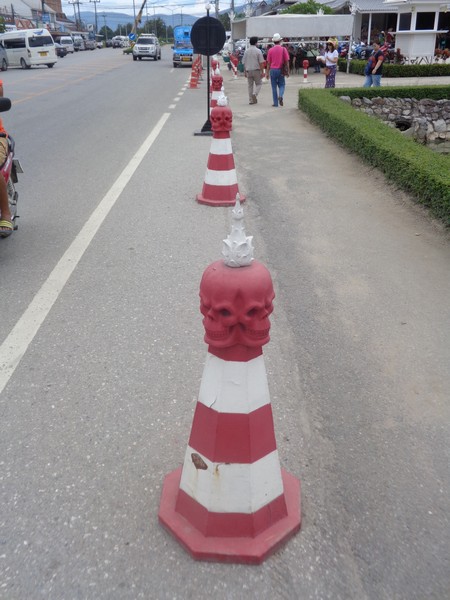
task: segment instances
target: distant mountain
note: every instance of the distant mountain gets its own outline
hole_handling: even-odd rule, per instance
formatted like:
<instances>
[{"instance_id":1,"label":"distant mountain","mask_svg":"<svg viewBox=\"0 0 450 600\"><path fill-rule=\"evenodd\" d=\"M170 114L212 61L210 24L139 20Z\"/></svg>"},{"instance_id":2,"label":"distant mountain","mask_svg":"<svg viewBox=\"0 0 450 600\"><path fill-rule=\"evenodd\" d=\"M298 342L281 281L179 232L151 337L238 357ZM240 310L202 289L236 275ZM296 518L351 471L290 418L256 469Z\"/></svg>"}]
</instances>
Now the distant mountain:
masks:
<instances>
[{"instance_id":1,"label":"distant mountain","mask_svg":"<svg viewBox=\"0 0 450 600\"><path fill-rule=\"evenodd\" d=\"M134 24L134 14L101 11L97 11L97 25L99 31L105 24L114 32L120 25L124 28L128 23ZM186 14L176 13L168 15L166 14L155 14L148 12L148 20L150 27L155 18L163 20L166 26L176 26L181 24L186 25L192 25L199 17ZM95 13L88 11L80 11L80 18L86 25L95 24ZM147 21L147 12L144 10L140 26L143 27ZM75 20L70 15L66 15L72 20Z\"/></svg>"}]
</instances>

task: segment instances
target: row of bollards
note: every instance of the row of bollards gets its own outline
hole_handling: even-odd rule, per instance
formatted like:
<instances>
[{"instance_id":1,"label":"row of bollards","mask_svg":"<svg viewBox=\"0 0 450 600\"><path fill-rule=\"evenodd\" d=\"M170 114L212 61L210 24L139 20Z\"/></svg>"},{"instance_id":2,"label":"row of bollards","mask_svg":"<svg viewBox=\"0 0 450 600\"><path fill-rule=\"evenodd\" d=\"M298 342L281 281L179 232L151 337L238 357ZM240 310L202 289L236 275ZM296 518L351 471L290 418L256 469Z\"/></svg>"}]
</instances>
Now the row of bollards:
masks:
<instances>
[{"instance_id":1,"label":"row of bollards","mask_svg":"<svg viewBox=\"0 0 450 600\"><path fill-rule=\"evenodd\" d=\"M200 305L208 350L191 430L183 465L165 477L159 513L159 520L196 559L226 562L260 563L301 528L300 481L281 468L276 443L271 404L262 348L269 341L270 315L273 309L274 290L270 273L264 265L253 258L252 237L245 234L242 208L231 144L232 114L223 92L223 83L216 79L213 85L213 94L221 86L221 94L211 108L212 143L202 193L197 196L197 202L211 206L233 206L231 232L223 243L223 259L210 264L204 272L200 285ZM219 77L217 64L213 77Z\"/></svg>"}]
</instances>

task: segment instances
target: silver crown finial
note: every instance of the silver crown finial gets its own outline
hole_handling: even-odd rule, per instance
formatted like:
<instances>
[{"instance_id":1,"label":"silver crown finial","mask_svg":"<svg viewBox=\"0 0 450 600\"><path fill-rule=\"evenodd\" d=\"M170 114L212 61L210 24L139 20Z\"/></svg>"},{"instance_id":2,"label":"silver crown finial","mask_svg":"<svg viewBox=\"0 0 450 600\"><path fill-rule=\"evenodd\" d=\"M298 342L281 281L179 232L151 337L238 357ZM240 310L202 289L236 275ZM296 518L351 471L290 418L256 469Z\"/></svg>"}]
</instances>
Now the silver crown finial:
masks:
<instances>
[{"instance_id":1,"label":"silver crown finial","mask_svg":"<svg viewBox=\"0 0 450 600\"><path fill-rule=\"evenodd\" d=\"M253 236L246 236L243 219L243 208L241 207L239 193L236 196L236 203L231 212L232 216L232 223L231 232L223 242L222 254L226 265L230 267L238 267L249 266L253 260L253 247L252 242Z\"/></svg>"},{"instance_id":2,"label":"silver crown finial","mask_svg":"<svg viewBox=\"0 0 450 600\"><path fill-rule=\"evenodd\" d=\"M217 102L217 106L221 106L223 107L228 106L228 100L226 96L223 93L218 97Z\"/></svg>"}]
</instances>

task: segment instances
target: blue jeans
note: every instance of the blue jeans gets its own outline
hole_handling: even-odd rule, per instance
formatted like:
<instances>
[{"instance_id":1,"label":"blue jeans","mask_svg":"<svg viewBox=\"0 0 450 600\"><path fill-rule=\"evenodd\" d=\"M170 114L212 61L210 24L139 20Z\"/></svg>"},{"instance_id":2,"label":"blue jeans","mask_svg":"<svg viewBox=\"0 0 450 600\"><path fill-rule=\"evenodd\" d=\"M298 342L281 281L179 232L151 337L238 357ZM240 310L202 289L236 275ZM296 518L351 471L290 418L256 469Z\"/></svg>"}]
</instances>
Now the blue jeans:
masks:
<instances>
[{"instance_id":1,"label":"blue jeans","mask_svg":"<svg viewBox=\"0 0 450 600\"><path fill-rule=\"evenodd\" d=\"M278 97L283 97L285 88L285 77L281 73L281 69L270 69L270 77L272 89L273 101L273 106L278 106Z\"/></svg>"},{"instance_id":2,"label":"blue jeans","mask_svg":"<svg viewBox=\"0 0 450 600\"><path fill-rule=\"evenodd\" d=\"M373 87L380 87L381 85L381 75L379 74L371 74L373 75L368 74L367 76L366 74L366 79L363 85L363 87L371 87L373 84Z\"/></svg>"}]
</instances>

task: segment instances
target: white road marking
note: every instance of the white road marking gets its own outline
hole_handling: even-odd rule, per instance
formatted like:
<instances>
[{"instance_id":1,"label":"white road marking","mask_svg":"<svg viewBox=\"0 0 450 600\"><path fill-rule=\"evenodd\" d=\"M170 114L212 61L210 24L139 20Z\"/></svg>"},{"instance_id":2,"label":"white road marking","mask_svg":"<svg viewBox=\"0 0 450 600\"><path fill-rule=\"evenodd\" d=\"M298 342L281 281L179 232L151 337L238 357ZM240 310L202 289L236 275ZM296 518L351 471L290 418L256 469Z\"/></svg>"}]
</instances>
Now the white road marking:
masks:
<instances>
[{"instance_id":1,"label":"white road marking","mask_svg":"<svg viewBox=\"0 0 450 600\"><path fill-rule=\"evenodd\" d=\"M171 113L164 113L141 146L118 177L85 224L34 297L29 305L0 347L0 394L4 389L61 292L105 219L158 136Z\"/></svg>"},{"instance_id":2,"label":"white road marking","mask_svg":"<svg viewBox=\"0 0 450 600\"><path fill-rule=\"evenodd\" d=\"M172 105L169 105L168 109L175 109L176 107L176 105L174 104L170 104Z\"/></svg>"}]
</instances>

